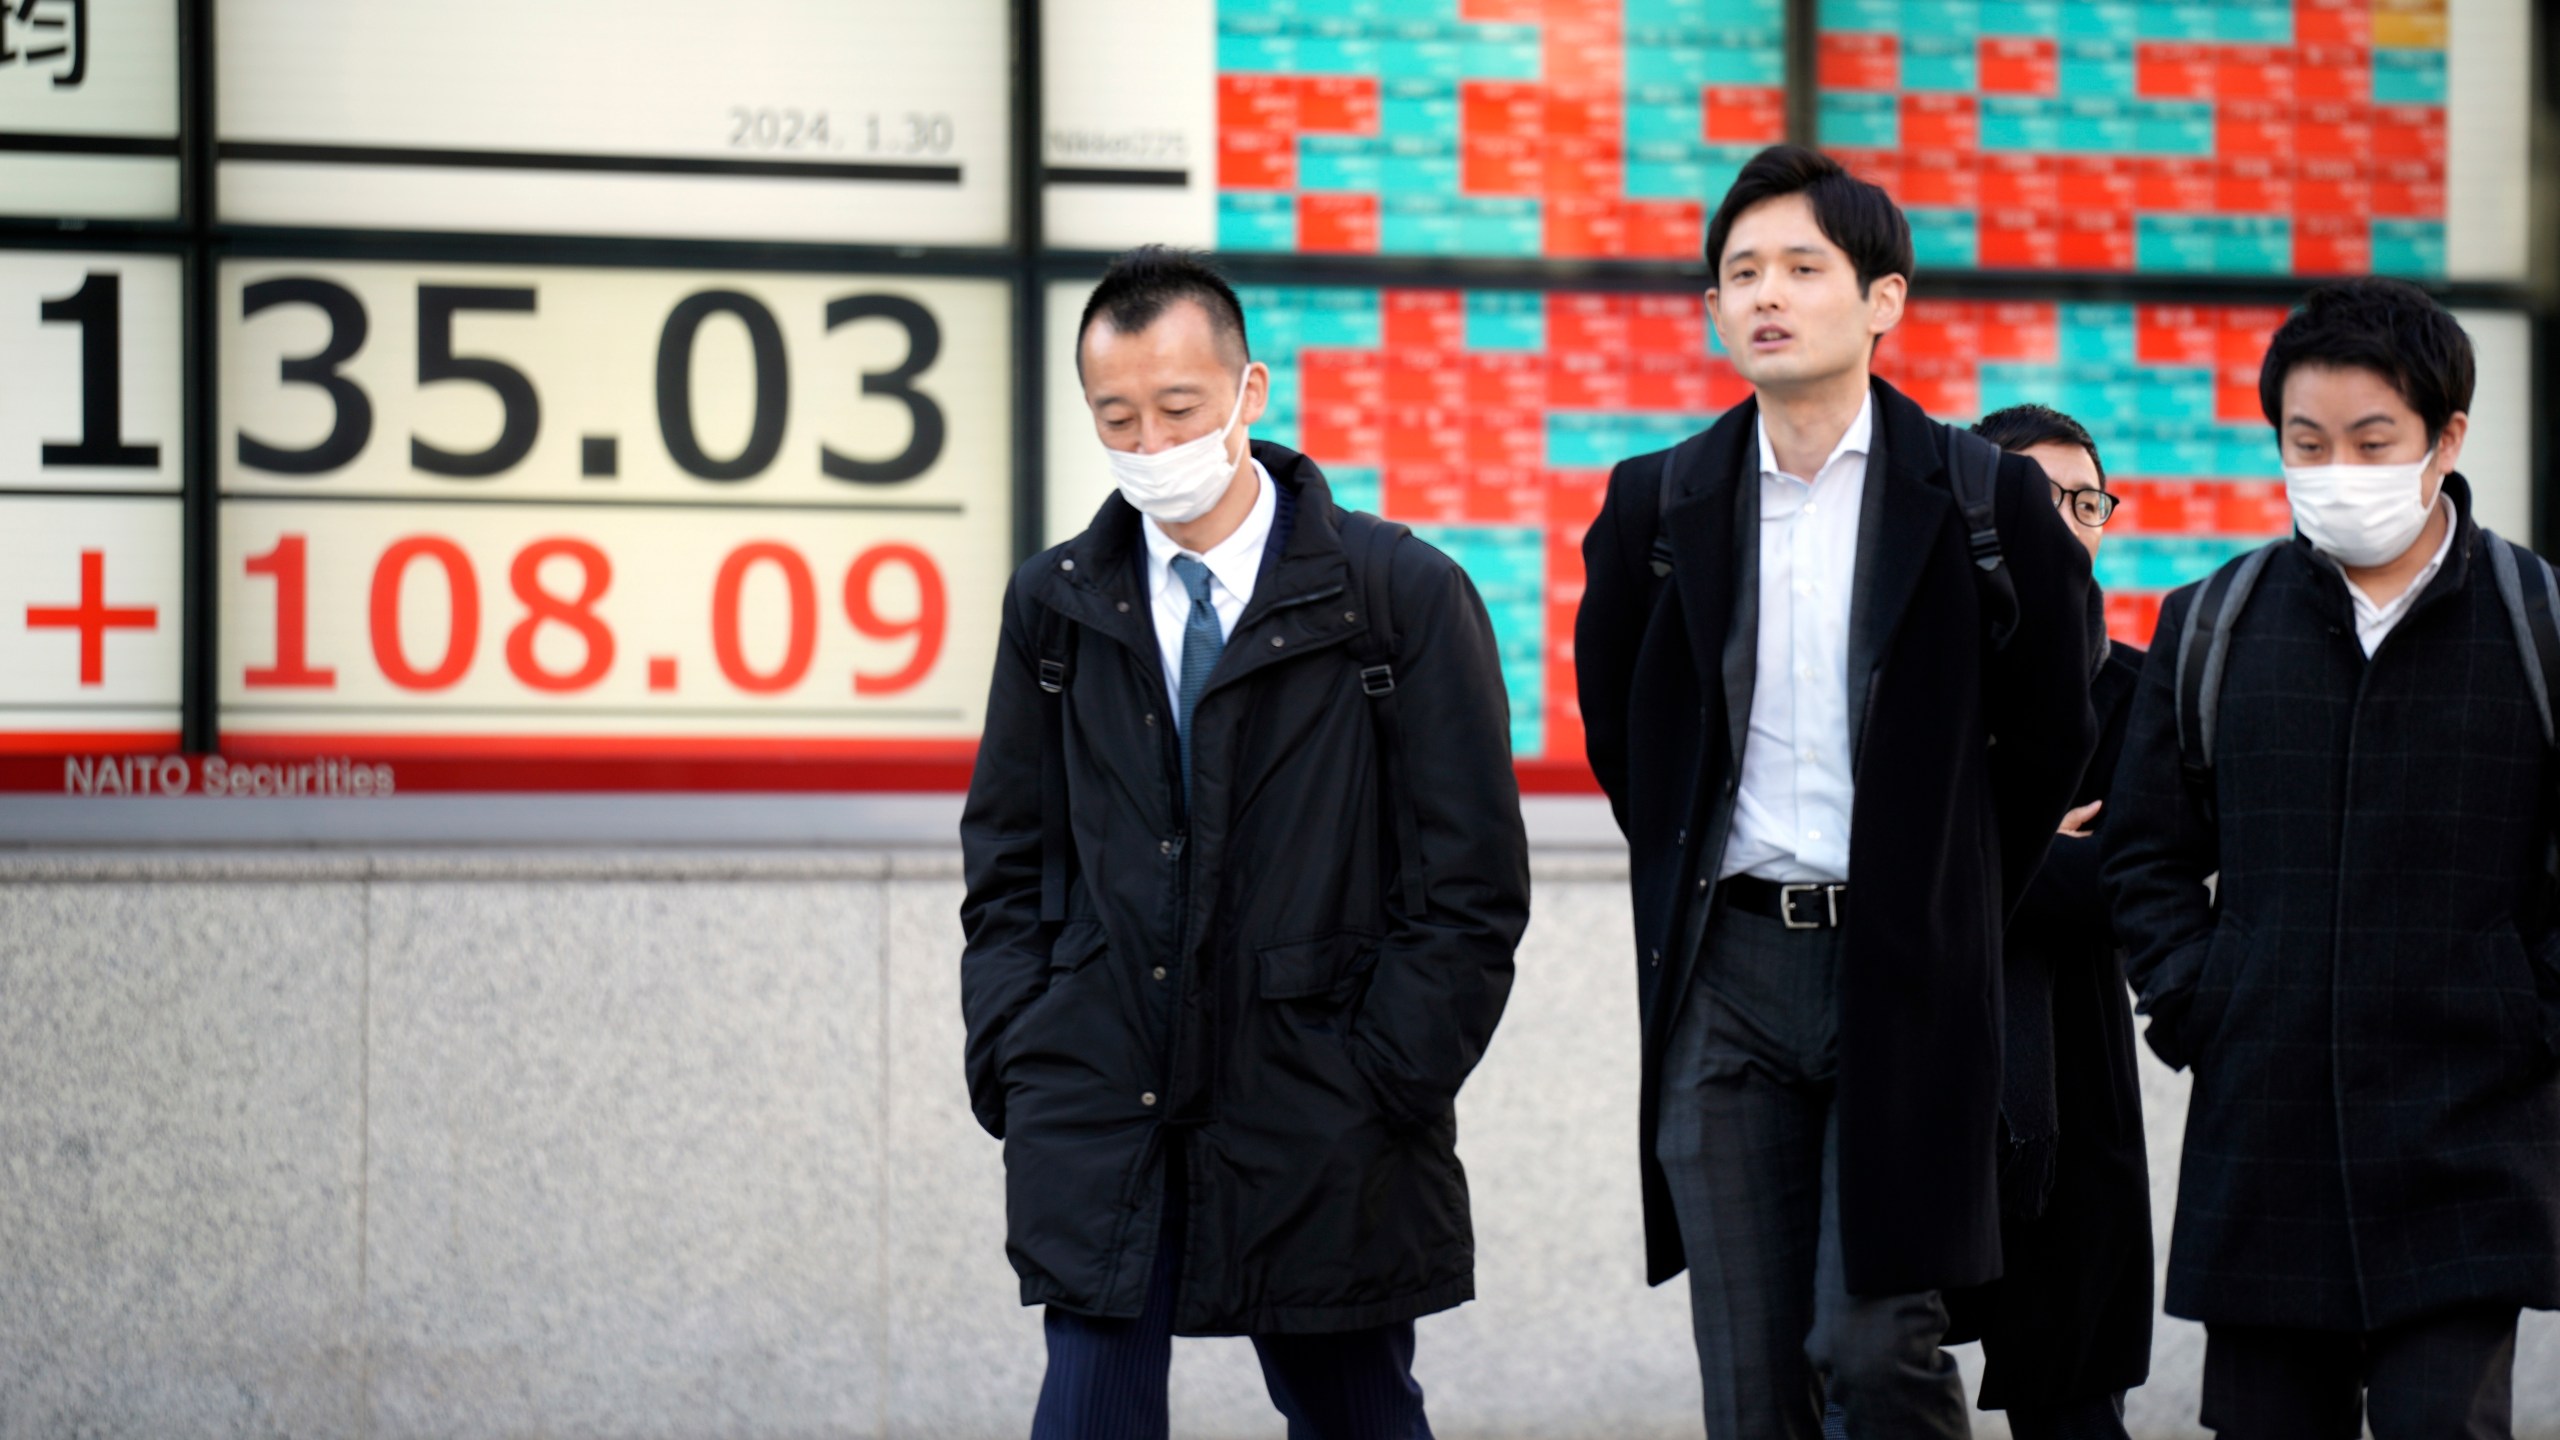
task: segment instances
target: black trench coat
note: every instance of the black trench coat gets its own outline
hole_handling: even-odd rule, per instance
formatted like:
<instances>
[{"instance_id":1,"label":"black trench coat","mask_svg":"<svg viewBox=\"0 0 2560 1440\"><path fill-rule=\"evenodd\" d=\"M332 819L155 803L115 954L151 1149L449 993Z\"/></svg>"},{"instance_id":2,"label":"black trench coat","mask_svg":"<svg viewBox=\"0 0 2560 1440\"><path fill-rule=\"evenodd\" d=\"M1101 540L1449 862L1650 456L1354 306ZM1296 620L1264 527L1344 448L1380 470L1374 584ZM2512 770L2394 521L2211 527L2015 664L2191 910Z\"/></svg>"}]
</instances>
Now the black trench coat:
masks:
<instances>
[{"instance_id":1,"label":"black trench coat","mask_svg":"<svg viewBox=\"0 0 2560 1440\"><path fill-rule=\"evenodd\" d=\"M1027 561L1009 586L985 729L962 824L967 886L962 981L968 1087L976 1117L1006 1144L1008 1247L1025 1301L1107 1318L1138 1315L1162 1228L1167 1153L1186 1164L1188 1231L1174 1324L1184 1334L1312 1332L1375 1326L1454 1306L1473 1295L1473 1250L1465 1178L1455 1153L1454 1097L1489 1041L1507 997L1528 901L1526 846L1509 751L1507 700L1486 610L1462 570L1418 538L1396 545L1391 575L1397 687L1429 901L1424 914L1405 909L1380 784L1376 723L1349 643L1369 625L1338 534L1341 518L1314 463L1260 442L1253 449L1281 490L1274 544L1194 715L1194 797L1186 817L1163 666L1143 587L1141 516L1115 494L1084 533ZM1043 706L1060 703L1076 872L1062 926L1040 923ZM1038 611L1064 615L1076 657L1062 701L1038 688Z\"/></svg>"},{"instance_id":2,"label":"black trench coat","mask_svg":"<svg viewBox=\"0 0 2560 1440\"><path fill-rule=\"evenodd\" d=\"M2152 1339L2154 1250L2144 1126L2130 998L2099 878L2101 838L2110 820L2103 808L2089 837L2058 837L2011 917L2003 967L2012 978L2028 965L2043 971L2050 989L2053 1075L2059 1121L2051 1195L2041 1216L2003 1218L2004 1275L1991 1287L1950 1297L1951 1337L1980 1335L1986 1363L1979 1401L1984 1409L2053 1405L2134 1388L2147 1379ZM2072 804L2108 799L2145 653L2116 642L2091 689L2101 729L2098 746ZM2028 988L2011 979L2007 997L2013 1007Z\"/></svg>"},{"instance_id":3,"label":"black trench coat","mask_svg":"<svg viewBox=\"0 0 2560 1440\"><path fill-rule=\"evenodd\" d=\"M2003 919L2050 844L2096 738L2090 703L2089 558L2052 507L2046 479L2031 459L2006 456L1997 474L1996 524L2020 602L2019 628L2004 651L1987 658L1976 574L1945 474L1945 430L1891 386L1878 380L1852 603L1850 666L1855 781L1838 1040L1839 1183L1847 1286L1857 1294L1894 1294L1981 1284L2000 1273L1995 1147L2001 1060L1999 950ZM1687 1264L1655 1146L1663 1048L1692 980L1731 818L1756 662L1758 495L1754 400L1676 448L1668 530L1675 568L1664 586L1650 572L1662 453L1621 462L1584 545L1587 589L1574 634L1589 757L1629 841L1642 1040L1639 1133L1650 1280L1660 1284Z\"/></svg>"},{"instance_id":4,"label":"black trench coat","mask_svg":"<svg viewBox=\"0 0 2560 1440\"><path fill-rule=\"evenodd\" d=\"M2365 1332L2469 1301L2560 1307L2560 958L2544 875L2555 781L2517 646L2457 475L2446 483L2461 518L2445 564L2369 661L2360 648L2342 576L2298 538L2271 557L2234 629L2219 710L2213 824L2181 781L2172 700L2175 644L2195 587L2168 598L2133 713L2105 837L2104 874L2154 1050L2194 1072L2165 1301L2168 1313L2207 1322ZM2203 885L2218 870L2218 909Z\"/></svg>"}]
</instances>

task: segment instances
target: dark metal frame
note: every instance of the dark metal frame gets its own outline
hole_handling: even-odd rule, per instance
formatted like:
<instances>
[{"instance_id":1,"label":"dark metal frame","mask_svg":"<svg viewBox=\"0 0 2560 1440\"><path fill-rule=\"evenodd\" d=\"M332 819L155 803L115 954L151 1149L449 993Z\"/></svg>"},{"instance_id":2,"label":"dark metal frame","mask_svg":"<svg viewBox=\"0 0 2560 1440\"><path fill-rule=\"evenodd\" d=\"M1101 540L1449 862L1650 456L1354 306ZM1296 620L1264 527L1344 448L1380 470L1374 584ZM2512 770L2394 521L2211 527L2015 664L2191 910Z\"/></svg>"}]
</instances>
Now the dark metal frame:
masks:
<instances>
[{"instance_id":1,"label":"dark metal frame","mask_svg":"<svg viewBox=\"0 0 2560 1440\"><path fill-rule=\"evenodd\" d=\"M922 275L1010 280L1013 310L1011 536L1017 558L1036 551L1044 538L1045 380L1053 362L1044 318L1050 285L1093 279L1110 254L1046 247L1041 118L1044 0L1011 0L1011 239L1000 247L917 247L531 235L505 236L222 225L216 209L216 0L179 0L180 215L173 221L72 223L0 218L0 248L104 250L176 255L184 262L183 393L184 636L183 743L190 752L214 749L218 530L215 493L218 266L226 259L258 256ZM2560 263L2551 211L2560 207L2560 107L2560 26L2537 15L2533 90L2534 274L2518 284L2442 283L2430 287L2449 304L2523 313L2531 319L2538 405L2531 422L2535 543L2548 553L2560 529L2560 482L2555 484L2553 414L2560 404ZM1229 254L1219 264L1238 283L1697 293L1705 284L1704 262L1607 262ZM2291 304L2306 287L2290 279L2029 272L1971 271L1920 276L1930 297L2141 303ZM1787 0L1787 122L1792 138L1815 140L1818 0Z\"/></svg>"}]
</instances>

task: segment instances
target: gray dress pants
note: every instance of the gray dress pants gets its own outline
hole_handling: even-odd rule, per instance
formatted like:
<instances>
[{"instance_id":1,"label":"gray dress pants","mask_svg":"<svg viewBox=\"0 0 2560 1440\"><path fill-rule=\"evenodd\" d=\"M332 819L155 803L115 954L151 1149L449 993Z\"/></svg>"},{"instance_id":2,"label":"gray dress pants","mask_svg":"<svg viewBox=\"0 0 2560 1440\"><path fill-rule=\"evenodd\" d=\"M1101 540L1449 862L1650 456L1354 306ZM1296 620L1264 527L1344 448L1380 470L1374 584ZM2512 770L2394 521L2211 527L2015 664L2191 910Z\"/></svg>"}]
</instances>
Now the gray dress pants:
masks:
<instances>
[{"instance_id":1,"label":"gray dress pants","mask_svg":"<svg viewBox=\"0 0 2560 1440\"><path fill-rule=\"evenodd\" d=\"M1665 1055L1656 1153L1667 1174L1690 1271L1693 1319L1709 1440L1820 1440L1826 1394L1838 1403L1858 1440L1963 1437L1971 1432L1955 1361L1940 1348L1948 1316L1938 1293L1854 1297L1846 1290L1837 1215L1836 1002L1840 931L1787 929L1780 921L1719 908L1709 927L1694 987L1683 1005Z\"/></svg>"}]
</instances>

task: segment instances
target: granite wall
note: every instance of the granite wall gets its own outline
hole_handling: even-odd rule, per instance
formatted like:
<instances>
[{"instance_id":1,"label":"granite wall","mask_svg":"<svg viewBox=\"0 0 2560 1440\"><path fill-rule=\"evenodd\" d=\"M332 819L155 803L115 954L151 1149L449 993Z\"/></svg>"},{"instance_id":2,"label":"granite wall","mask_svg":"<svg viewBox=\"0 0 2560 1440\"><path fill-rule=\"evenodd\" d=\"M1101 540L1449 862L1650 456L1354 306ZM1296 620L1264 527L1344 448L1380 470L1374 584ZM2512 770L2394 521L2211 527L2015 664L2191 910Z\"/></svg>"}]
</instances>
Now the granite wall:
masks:
<instances>
[{"instance_id":1,"label":"granite wall","mask_svg":"<svg viewBox=\"0 0 2560 1440\"><path fill-rule=\"evenodd\" d=\"M14 852L0 862L0 1436L996 1437L1022 1435L1042 1364L1036 1315L1019 1309L1002 1255L999 1150L969 1120L958 1077L956 857L948 852L332 850ZM1461 1107L1480 1232L1480 1300L1420 1326L1420 1372L1445 1439L1697 1435L1683 1291L1642 1286L1633 1172L1633 998L1621 952L1623 861L1611 852L1552 849L1539 856L1537 904L1509 1017ZM1177 1435L1278 1437L1245 1342L1196 1341L1176 1349ZM2168 1321L2132 1418L2142 1436L2191 1435L2201 1333ZM2560 1438L2560 1327L2532 1319L2518 1362L2520 1433ZM2154 1067L2146 1076L2160 1209L2172 1193L2184 1081Z\"/></svg>"}]
</instances>

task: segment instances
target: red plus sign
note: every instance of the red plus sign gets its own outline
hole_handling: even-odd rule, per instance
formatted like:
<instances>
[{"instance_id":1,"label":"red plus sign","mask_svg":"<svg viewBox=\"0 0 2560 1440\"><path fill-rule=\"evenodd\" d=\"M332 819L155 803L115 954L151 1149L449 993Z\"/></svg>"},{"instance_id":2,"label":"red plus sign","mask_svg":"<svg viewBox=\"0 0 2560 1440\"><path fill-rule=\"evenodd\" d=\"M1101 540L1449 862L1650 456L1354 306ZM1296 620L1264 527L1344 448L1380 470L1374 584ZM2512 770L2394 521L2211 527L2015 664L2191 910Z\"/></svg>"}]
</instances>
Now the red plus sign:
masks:
<instances>
[{"instance_id":1,"label":"red plus sign","mask_svg":"<svg viewBox=\"0 0 2560 1440\"><path fill-rule=\"evenodd\" d=\"M26 626L31 630L49 628L77 629L80 636L80 683L85 686L103 684L104 637L110 628L157 629L156 606L109 607L104 601L103 552L94 549L81 551L81 597L78 607L28 606Z\"/></svg>"}]
</instances>

